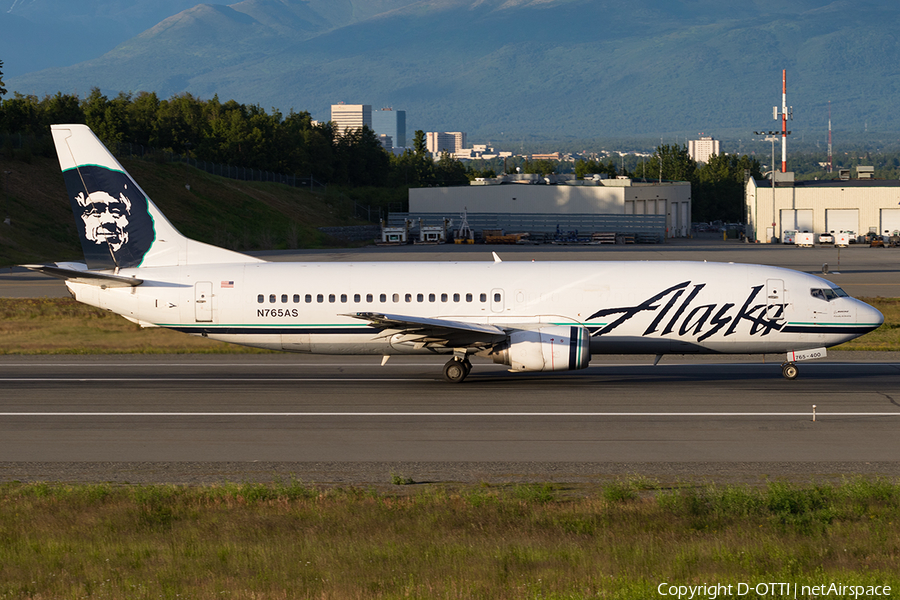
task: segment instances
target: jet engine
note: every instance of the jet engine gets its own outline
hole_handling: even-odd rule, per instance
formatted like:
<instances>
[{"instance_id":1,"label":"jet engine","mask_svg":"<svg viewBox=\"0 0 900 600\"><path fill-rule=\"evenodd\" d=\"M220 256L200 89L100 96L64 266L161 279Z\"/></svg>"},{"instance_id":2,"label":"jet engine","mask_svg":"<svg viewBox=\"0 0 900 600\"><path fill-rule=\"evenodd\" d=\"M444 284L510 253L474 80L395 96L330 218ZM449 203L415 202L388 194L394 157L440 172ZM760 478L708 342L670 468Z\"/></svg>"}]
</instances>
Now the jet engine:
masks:
<instances>
[{"instance_id":1,"label":"jet engine","mask_svg":"<svg viewBox=\"0 0 900 600\"><path fill-rule=\"evenodd\" d=\"M590 333L585 327L578 325L572 326L549 326L534 330L516 331L510 334L508 340L501 347L495 347L491 354L495 363L509 365L511 371L557 371L581 369L588 366L590 359Z\"/></svg>"}]
</instances>

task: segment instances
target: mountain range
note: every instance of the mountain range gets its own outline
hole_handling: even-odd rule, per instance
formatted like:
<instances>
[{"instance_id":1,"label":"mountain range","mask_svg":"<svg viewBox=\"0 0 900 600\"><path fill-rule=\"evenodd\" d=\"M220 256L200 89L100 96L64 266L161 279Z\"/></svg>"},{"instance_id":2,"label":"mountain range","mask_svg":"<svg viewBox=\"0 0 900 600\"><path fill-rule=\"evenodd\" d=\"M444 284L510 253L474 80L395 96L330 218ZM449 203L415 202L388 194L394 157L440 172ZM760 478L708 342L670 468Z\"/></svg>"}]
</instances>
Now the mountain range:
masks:
<instances>
[{"instance_id":1,"label":"mountain range","mask_svg":"<svg viewBox=\"0 0 900 600\"><path fill-rule=\"evenodd\" d=\"M467 131L470 140L502 140L693 136L700 132L726 139L752 139L754 130L781 128L772 118L772 106L781 105L782 69L787 70L787 103L793 106L792 136L825 139L829 105L836 132L883 132L890 139L900 138L900 115L893 105L900 85L900 3L878 0L751 0L741 3L712 0L466 0L247 0L229 5L195 4L190 0L82 0L2 0L12 6L0 14L0 53L9 90L27 94L77 93L84 97L95 85L105 93L155 91L161 98L184 92L276 108L309 112L320 121L330 119L329 105L341 102L407 110L407 130Z\"/></svg>"}]
</instances>

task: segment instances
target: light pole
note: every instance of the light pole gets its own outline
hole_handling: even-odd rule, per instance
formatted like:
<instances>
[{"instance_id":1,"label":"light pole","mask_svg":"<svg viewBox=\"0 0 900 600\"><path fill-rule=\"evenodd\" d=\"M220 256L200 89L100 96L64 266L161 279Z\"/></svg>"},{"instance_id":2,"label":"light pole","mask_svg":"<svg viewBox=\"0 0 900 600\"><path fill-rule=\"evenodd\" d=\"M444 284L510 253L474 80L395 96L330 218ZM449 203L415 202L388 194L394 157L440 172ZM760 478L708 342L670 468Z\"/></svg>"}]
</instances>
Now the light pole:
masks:
<instances>
[{"instance_id":1,"label":"light pole","mask_svg":"<svg viewBox=\"0 0 900 600\"><path fill-rule=\"evenodd\" d=\"M766 135L765 141L770 141L772 145L772 164L771 176L772 198L772 236L769 241L773 243L776 236L776 213L775 190L775 152L774 145L778 138L780 132L774 131L764 131L762 132L753 132L757 135Z\"/></svg>"}]
</instances>

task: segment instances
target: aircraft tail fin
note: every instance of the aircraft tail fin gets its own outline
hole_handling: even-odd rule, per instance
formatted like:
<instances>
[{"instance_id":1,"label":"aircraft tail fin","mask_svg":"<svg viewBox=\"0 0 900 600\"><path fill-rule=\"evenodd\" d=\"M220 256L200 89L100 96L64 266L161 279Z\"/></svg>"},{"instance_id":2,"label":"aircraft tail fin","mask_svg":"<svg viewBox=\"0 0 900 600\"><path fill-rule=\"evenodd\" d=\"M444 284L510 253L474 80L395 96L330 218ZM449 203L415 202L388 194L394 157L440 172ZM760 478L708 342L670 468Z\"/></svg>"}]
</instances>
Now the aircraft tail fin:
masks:
<instances>
[{"instance_id":1,"label":"aircraft tail fin","mask_svg":"<svg viewBox=\"0 0 900 600\"><path fill-rule=\"evenodd\" d=\"M88 268L92 270L117 270L121 268L173 266L194 264L264 262L249 256L192 240L184 236L171 224L112 154L86 125L72 124L68 125L50 125L53 138Z\"/></svg>"}]
</instances>

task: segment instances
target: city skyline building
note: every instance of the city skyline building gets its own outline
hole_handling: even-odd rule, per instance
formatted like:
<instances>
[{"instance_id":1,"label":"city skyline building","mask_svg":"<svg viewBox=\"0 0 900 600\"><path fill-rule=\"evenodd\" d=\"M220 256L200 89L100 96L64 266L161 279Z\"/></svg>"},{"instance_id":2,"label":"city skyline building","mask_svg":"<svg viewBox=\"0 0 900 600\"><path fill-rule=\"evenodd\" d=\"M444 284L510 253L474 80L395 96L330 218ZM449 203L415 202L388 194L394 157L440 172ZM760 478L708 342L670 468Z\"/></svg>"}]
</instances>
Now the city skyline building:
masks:
<instances>
[{"instance_id":1,"label":"city skyline building","mask_svg":"<svg viewBox=\"0 0 900 600\"><path fill-rule=\"evenodd\" d=\"M688 140L688 154L696 163L707 163L711 156L720 154L720 141L715 139L711 136L703 136L698 140Z\"/></svg>"},{"instance_id":2,"label":"city skyline building","mask_svg":"<svg viewBox=\"0 0 900 600\"><path fill-rule=\"evenodd\" d=\"M372 111L372 128L376 134L390 136L393 141L394 146L403 148L407 146L406 139L406 111L398 110L388 107L380 110Z\"/></svg>"},{"instance_id":3,"label":"city skyline building","mask_svg":"<svg viewBox=\"0 0 900 600\"><path fill-rule=\"evenodd\" d=\"M362 128L364 125L374 130L372 122L372 112L371 105L359 104L346 104L340 103L331 105L331 121L335 123L337 133L342 136L348 131Z\"/></svg>"},{"instance_id":4,"label":"city skyline building","mask_svg":"<svg viewBox=\"0 0 900 600\"><path fill-rule=\"evenodd\" d=\"M428 152L435 154L446 152L453 154L458 152L467 146L467 137L465 132L426 132L426 148Z\"/></svg>"}]
</instances>

